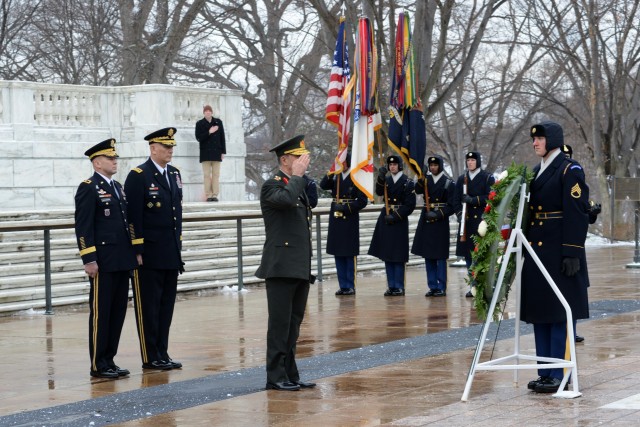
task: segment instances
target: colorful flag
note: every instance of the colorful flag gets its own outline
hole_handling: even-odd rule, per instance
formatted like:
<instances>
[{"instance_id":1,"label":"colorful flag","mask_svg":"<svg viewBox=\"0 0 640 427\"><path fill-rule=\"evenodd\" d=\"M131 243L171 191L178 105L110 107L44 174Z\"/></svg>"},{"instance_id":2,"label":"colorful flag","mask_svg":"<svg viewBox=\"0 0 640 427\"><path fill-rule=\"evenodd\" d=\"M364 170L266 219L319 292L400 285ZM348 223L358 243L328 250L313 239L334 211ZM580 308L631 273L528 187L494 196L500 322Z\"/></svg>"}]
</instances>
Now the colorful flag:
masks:
<instances>
[{"instance_id":1,"label":"colorful flag","mask_svg":"<svg viewBox=\"0 0 640 427\"><path fill-rule=\"evenodd\" d=\"M364 17L359 19L358 31L356 39L355 66L355 74L349 83L345 95L349 94L354 86L356 90L356 98L354 109L354 125L350 175L353 182L369 199L373 199L374 179L373 150L375 131L381 127L381 117L378 110L377 91L377 56L373 36L373 28L368 18Z\"/></svg>"},{"instance_id":2,"label":"colorful flag","mask_svg":"<svg viewBox=\"0 0 640 427\"><path fill-rule=\"evenodd\" d=\"M336 46L334 52L334 57L331 71L325 119L336 127L338 135L338 150L333 164L330 169L329 174L334 174L342 172L346 158L348 145L351 110L351 96L344 97L344 92L350 80L350 69L348 57L348 46L346 42L346 37L345 18L341 16L337 37Z\"/></svg>"},{"instance_id":3,"label":"colorful flag","mask_svg":"<svg viewBox=\"0 0 640 427\"><path fill-rule=\"evenodd\" d=\"M417 92L418 84L418 77L414 67L413 48L411 41L409 15L403 12L399 14L397 30L393 79L391 90L389 113L390 117L388 140L389 146L401 156L406 164L411 168L419 178L423 175L424 158L426 154L426 129L424 115L422 111L420 99Z\"/></svg>"}]
</instances>

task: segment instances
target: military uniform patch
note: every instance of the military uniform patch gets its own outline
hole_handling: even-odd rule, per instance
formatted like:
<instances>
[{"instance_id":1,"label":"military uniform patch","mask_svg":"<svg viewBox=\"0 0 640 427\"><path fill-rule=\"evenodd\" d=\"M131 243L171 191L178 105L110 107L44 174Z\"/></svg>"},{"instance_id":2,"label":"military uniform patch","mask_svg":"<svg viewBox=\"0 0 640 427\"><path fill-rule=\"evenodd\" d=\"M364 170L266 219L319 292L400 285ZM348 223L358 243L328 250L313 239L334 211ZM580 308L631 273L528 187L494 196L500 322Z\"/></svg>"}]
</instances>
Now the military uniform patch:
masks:
<instances>
[{"instance_id":1,"label":"military uniform patch","mask_svg":"<svg viewBox=\"0 0 640 427\"><path fill-rule=\"evenodd\" d=\"M581 197L581 193L582 191L578 183L576 183L571 189L571 193L570 193L572 197L577 199Z\"/></svg>"},{"instance_id":2,"label":"military uniform patch","mask_svg":"<svg viewBox=\"0 0 640 427\"><path fill-rule=\"evenodd\" d=\"M143 171L143 170L137 167L135 168L132 169L132 170L138 173L142 173Z\"/></svg>"},{"instance_id":3,"label":"military uniform patch","mask_svg":"<svg viewBox=\"0 0 640 427\"><path fill-rule=\"evenodd\" d=\"M83 183L87 184L91 184L92 180L91 182L91 179L86 179L88 180L84 180Z\"/></svg>"}]
</instances>

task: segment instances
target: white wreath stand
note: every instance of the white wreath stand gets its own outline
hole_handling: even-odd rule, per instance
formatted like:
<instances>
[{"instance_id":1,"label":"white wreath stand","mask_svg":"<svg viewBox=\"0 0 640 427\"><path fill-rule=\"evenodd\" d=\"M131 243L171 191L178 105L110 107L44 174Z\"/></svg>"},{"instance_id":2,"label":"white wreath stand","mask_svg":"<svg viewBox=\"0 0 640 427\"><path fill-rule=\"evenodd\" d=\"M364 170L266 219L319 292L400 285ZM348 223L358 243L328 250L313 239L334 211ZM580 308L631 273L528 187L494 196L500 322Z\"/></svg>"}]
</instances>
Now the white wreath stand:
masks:
<instances>
[{"instance_id":1,"label":"white wreath stand","mask_svg":"<svg viewBox=\"0 0 640 427\"><path fill-rule=\"evenodd\" d=\"M578 374L574 339L568 339L570 348L570 360L520 354L520 313L521 275L523 263L523 247L528 252L550 285L566 311L567 325L567 337L574 337L573 319L571 309L555 283L529 244L522 231L521 224L526 201L530 197L526 193L526 184L521 185L518 214L515 227L511 232L508 244L503 259L496 285L486 319L482 329L482 336L478 342L461 401L467 401L471 387L476 371L485 370L514 370L514 385L518 383L518 371L525 369L538 369L542 366L536 363L519 364L520 361L549 362L543 366L544 369L559 368L567 368L558 390L553 396L559 398L576 398L582 395L579 390ZM516 299L515 336L514 353L508 356L480 363L479 361L484 345L503 282L509 258L514 253L516 257L516 274L514 283ZM573 390L564 390L570 375L572 376Z\"/></svg>"}]
</instances>

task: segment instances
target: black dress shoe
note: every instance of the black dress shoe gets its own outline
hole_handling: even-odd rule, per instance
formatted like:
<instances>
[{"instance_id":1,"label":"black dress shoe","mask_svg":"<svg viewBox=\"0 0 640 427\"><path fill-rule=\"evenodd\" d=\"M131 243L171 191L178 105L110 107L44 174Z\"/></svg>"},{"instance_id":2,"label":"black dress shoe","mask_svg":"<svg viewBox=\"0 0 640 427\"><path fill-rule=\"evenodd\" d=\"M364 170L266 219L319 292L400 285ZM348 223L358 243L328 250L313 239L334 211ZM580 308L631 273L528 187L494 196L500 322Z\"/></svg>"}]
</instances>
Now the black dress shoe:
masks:
<instances>
[{"instance_id":1,"label":"black dress shoe","mask_svg":"<svg viewBox=\"0 0 640 427\"><path fill-rule=\"evenodd\" d=\"M468 291L465 295L466 298L472 298L473 296L472 292L470 291Z\"/></svg>"},{"instance_id":2,"label":"black dress shoe","mask_svg":"<svg viewBox=\"0 0 640 427\"><path fill-rule=\"evenodd\" d=\"M425 297L430 297L434 296L434 295L436 291L431 289L426 293L425 292Z\"/></svg>"},{"instance_id":3,"label":"black dress shoe","mask_svg":"<svg viewBox=\"0 0 640 427\"><path fill-rule=\"evenodd\" d=\"M291 391L296 391L300 390L301 386L297 384L292 382L281 382L273 383L267 382L266 387L267 390Z\"/></svg>"},{"instance_id":4,"label":"black dress shoe","mask_svg":"<svg viewBox=\"0 0 640 427\"><path fill-rule=\"evenodd\" d=\"M385 291L384 296L390 296L392 295L392 291L391 288L389 288Z\"/></svg>"},{"instance_id":5,"label":"black dress shoe","mask_svg":"<svg viewBox=\"0 0 640 427\"><path fill-rule=\"evenodd\" d=\"M96 371L92 370L91 369L90 374L92 377L103 378L107 378L114 379L119 377L118 373L114 370L110 368L106 368L108 369L104 369Z\"/></svg>"},{"instance_id":6,"label":"black dress shoe","mask_svg":"<svg viewBox=\"0 0 640 427\"><path fill-rule=\"evenodd\" d=\"M435 290L433 294L434 297L441 297L446 296L446 292L442 290Z\"/></svg>"},{"instance_id":7,"label":"black dress shoe","mask_svg":"<svg viewBox=\"0 0 640 427\"><path fill-rule=\"evenodd\" d=\"M206 199L207 202L211 202L214 201L212 197L210 197Z\"/></svg>"},{"instance_id":8,"label":"black dress shoe","mask_svg":"<svg viewBox=\"0 0 640 427\"><path fill-rule=\"evenodd\" d=\"M405 294L405 293L404 289L397 288L393 288L391 291L391 296L404 296Z\"/></svg>"},{"instance_id":9,"label":"black dress shoe","mask_svg":"<svg viewBox=\"0 0 640 427\"><path fill-rule=\"evenodd\" d=\"M171 365L171 368L174 369L179 369L183 366L181 362L175 361L170 358L167 358L169 359L162 361L165 362L167 364Z\"/></svg>"},{"instance_id":10,"label":"black dress shoe","mask_svg":"<svg viewBox=\"0 0 640 427\"><path fill-rule=\"evenodd\" d=\"M335 295L354 295L356 294L355 289L351 288L341 288L337 291L336 291Z\"/></svg>"},{"instance_id":11,"label":"black dress shoe","mask_svg":"<svg viewBox=\"0 0 640 427\"><path fill-rule=\"evenodd\" d=\"M212 200L210 201L217 202L219 201L217 197L213 197L211 198Z\"/></svg>"},{"instance_id":12,"label":"black dress shoe","mask_svg":"<svg viewBox=\"0 0 640 427\"><path fill-rule=\"evenodd\" d=\"M540 383L546 380L549 377L545 377L541 376L534 380L530 381L527 386L528 389L531 390L535 390L535 387Z\"/></svg>"},{"instance_id":13,"label":"black dress shoe","mask_svg":"<svg viewBox=\"0 0 640 427\"><path fill-rule=\"evenodd\" d=\"M556 393L558 390L561 383L561 380L557 378L551 378L549 377L544 380L539 382L535 387L534 391L538 393ZM564 390L568 390L568 382L565 386Z\"/></svg>"},{"instance_id":14,"label":"black dress shoe","mask_svg":"<svg viewBox=\"0 0 640 427\"><path fill-rule=\"evenodd\" d=\"M580 336L576 335L575 338L575 342L583 342L585 338L582 336Z\"/></svg>"},{"instance_id":15,"label":"black dress shoe","mask_svg":"<svg viewBox=\"0 0 640 427\"><path fill-rule=\"evenodd\" d=\"M130 371L128 369L120 368L119 366L115 365L114 365L110 368L114 371L121 377L130 375Z\"/></svg>"},{"instance_id":16,"label":"black dress shoe","mask_svg":"<svg viewBox=\"0 0 640 427\"><path fill-rule=\"evenodd\" d=\"M145 369L164 370L168 370L173 369L172 365L167 362L161 360L159 361L154 361L147 363L143 363L142 368Z\"/></svg>"},{"instance_id":17,"label":"black dress shoe","mask_svg":"<svg viewBox=\"0 0 640 427\"><path fill-rule=\"evenodd\" d=\"M297 381L292 381L292 383L296 384L302 388L311 388L316 387L316 383L311 382L307 382L299 380Z\"/></svg>"}]
</instances>

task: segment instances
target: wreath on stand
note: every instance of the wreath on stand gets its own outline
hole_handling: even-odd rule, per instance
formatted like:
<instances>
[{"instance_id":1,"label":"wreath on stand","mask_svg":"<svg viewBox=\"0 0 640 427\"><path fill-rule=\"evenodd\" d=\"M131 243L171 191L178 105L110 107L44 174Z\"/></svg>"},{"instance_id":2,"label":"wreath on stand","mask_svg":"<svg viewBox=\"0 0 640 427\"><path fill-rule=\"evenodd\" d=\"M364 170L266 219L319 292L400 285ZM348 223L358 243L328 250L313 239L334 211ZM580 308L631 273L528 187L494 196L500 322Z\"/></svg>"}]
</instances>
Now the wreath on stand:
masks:
<instances>
[{"instance_id":1,"label":"wreath on stand","mask_svg":"<svg viewBox=\"0 0 640 427\"><path fill-rule=\"evenodd\" d=\"M513 163L508 169L500 174L491 189L483 215L483 219L478 228L478 234L473 236L475 247L472 256L471 277L474 300L474 305L478 318L485 320L489 314L488 310L491 302L502 262L511 231L516 225L519 204L521 184L530 182L534 175L526 166ZM492 316L496 322L500 319L501 308L507 300L510 288L515 275L516 263L515 256L510 256L508 262L502 287ZM526 224L526 218L522 218L521 224ZM529 209L525 209L523 215L527 215Z\"/></svg>"}]
</instances>

